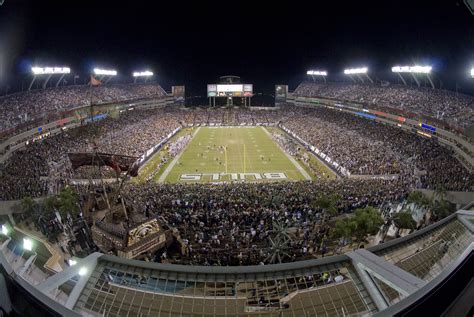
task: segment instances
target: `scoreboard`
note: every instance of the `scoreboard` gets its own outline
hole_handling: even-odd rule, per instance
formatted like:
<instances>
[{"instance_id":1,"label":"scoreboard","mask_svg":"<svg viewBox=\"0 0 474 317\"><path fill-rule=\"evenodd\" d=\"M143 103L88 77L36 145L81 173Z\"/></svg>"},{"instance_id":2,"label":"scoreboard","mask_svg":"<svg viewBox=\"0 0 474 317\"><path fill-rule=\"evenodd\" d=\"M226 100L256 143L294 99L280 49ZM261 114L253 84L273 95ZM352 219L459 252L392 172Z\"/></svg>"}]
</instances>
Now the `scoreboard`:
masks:
<instances>
[{"instance_id":1,"label":"scoreboard","mask_svg":"<svg viewBox=\"0 0 474 317\"><path fill-rule=\"evenodd\" d=\"M210 97L249 97L253 96L253 84L207 84L207 96Z\"/></svg>"}]
</instances>

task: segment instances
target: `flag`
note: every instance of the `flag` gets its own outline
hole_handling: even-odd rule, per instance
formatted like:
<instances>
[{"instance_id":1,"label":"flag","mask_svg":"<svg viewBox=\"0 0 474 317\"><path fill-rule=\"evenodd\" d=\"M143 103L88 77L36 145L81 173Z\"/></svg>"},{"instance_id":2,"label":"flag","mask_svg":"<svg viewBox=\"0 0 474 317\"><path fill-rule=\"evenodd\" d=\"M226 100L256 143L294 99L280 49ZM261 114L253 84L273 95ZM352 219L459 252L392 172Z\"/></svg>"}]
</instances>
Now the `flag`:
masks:
<instances>
[{"instance_id":1,"label":"flag","mask_svg":"<svg viewBox=\"0 0 474 317\"><path fill-rule=\"evenodd\" d=\"M91 86L99 86L103 83L102 82L96 79L95 79L93 75L91 75L91 82L90 80Z\"/></svg>"}]
</instances>

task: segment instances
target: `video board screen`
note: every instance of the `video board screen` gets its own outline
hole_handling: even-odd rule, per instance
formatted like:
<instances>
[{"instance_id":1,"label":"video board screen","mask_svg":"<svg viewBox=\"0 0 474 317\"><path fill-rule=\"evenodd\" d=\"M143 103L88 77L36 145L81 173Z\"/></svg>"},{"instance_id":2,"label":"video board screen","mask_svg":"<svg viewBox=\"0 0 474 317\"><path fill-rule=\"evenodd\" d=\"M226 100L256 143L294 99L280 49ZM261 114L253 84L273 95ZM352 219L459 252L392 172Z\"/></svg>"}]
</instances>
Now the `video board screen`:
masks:
<instances>
[{"instance_id":1,"label":"video board screen","mask_svg":"<svg viewBox=\"0 0 474 317\"><path fill-rule=\"evenodd\" d=\"M239 84L225 84L221 85L217 85L217 91L220 92L242 92L243 90L243 85Z\"/></svg>"},{"instance_id":2,"label":"video board screen","mask_svg":"<svg viewBox=\"0 0 474 317\"><path fill-rule=\"evenodd\" d=\"M286 100L288 93L288 85L276 85L275 88L275 99L278 101L286 101Z\"/></svg>"},{"instance_id":3,"label":"video board screen","mask_svg":"<svg viewBox=\"0 0 474 317\"><path fill-rule=\"evenodd\" d=\"M183 99L184 101L185 95L185 86L172 86L172 94L175 98L179 100Z\"/></svg>"},{"instance_id":4,"label":"video board screen","mask_svg":"<svg viewBox=\"0 0 474 317\"><path fill-rule=\"evenodd\" d=\"M210 97L243 97L241 96L249 97L253 95L253 84L207 84L207 96Z\"/></svg>"},{"instance_id":5,"label":"video board screen","mask_svg":"<svg viewBox=\"0 0 474 317\"><path fill-rule=\"evenodd\" d=\"M253 85L251 84L244 84L243 91L243 95L246 97L251 97L253 94Z\"/></svg>"}]
</instances>

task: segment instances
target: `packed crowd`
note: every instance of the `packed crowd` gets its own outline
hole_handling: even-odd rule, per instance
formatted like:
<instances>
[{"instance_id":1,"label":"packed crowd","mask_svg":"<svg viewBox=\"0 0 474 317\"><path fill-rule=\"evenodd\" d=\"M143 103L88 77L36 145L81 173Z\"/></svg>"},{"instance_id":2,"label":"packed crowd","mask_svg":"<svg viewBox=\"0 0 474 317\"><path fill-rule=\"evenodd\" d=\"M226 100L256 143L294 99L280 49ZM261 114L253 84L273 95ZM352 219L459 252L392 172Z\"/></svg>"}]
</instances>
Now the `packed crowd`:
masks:
<instances>
[{"instance_id":1,"label":"packed crowd","mask_svg":"<svg viewBox=\"0 0 474 317\"><path fill-rule=\"evenodd\" d=\"M351 115L334 111L330 111L322 109L302 109L294 116L283 122L282 124L304 140L313 145L336 162L347 169L353 174L369 174L373 175L388 174L397 174L400 170L400 163L395 152L387 147L381 142L373 138L373 135L366 135L365 130L370 123L360 119L361 125L357 125L357 118Z\"/></svg>"},{"instance_id":2,"label":"packed crowd","mask_svg":"<svg viewBox=\"0 0 474 317\"><path fill-rule=\"evenodd\" d=\"M245 265L267 263L273 251L269 237L275 237L278 225L291 232L292 240L287 251L293 259L309 258L312 254L321 256L330 251L325 243L328 236L329 227L323 220L322 209L318 207L316 201L320 195L338 194L340 198L337 202L337 207L340 212L348 212L354 209L368 205L379 205L387 201L398 201L407 195L407 187L402 180L389 181L379 180L339 180L337 181L305 182L286 182L260 184L244 183L222 185L202 184L190 185L161 185L148 183L144 185L130 185L125 188L125 199L128 205L133 207L135 213L144 213L161 217L172 227L177 229L185 245L185 255L171 261L178 263L185 263L209 265Z\"/></svg>"},{"instance_id":3,"label":"packed crowd","mask_svg":"<svg viewBox=\"0 0 474 317\"><path fill-rule=\"evenodd\" d=\"M139 157L161 141L178 127L205 124L236 124L279 123L347 169L353 174L376 175L397 175L412 187L421 187L433 189L441 184L448 190L471 191L474 186L474 175L470 173L453 157L453 153L435 140L421 137L391 126L382 126L378 123L343 112L325 108L288 107L274 111L259 111L199 108L194 110L185 110L169 107L150 110L137 110L124 112L119 118L109 118L62 133L30 144L23 149L13 153L3 170L0 179L0 200L19 199L26 195L37 197L48 193L47 179L78 178L85 178L96 171L86 168L73 173L69 168L57 168L65 165L65 155L69 152L94 151ZM294 152L295 145L284 140L279 140L282 147ZM183 140L177 143L177 149L172 153L177 154L189 140ZM105 171L104 176L113 177L113 171Z\"/></svg>"},{"instance_id":4,"label":"packed crowd","mask_svg":"<svg viewBox=\"0 0 474 317\"><path fill-rule=\"evenodd\" d=\"M192 134L188 134L178 138L178 139L174 141L170 141L165 147L164 155L161 158L157 165L153 167L153 170L149 172L145 179L147 182L153 180L156 174L158 174L164 165L168 163L171 160L185 148L192 138Z\"/></svg>"},{"instance_id":5,"label":"packed crowd","mask_svg":"<svg viewBox=\"0 0 474 317\"><path fill-rule=\"evenodd\" d=\"M155 97L164 97L166 93L159 84L131 84L129 85L111 85L95 87L83 86L68 86L44 89L17 93L0 97L0 109L2 109L0 116L0 132L14 127L21 123L30 121L46 115L51 112L61 112L68 109L82 106L89 105L91 101L96 104Z\"/></svg>"},{"instance_id":6,"label":"packed crowd","mask_svg":"<svg viewBox=\"0 0 474 317\"><path fill-rule=\"evenodd\" d=\"M338 213L349 212L359 207L374 206L403 200L414 187L434 189L441 184L448 190L474 191L474 175L470 173L453 157L453 153L433 139L424 138L395 127L384 125L334 109L287 106L283 109L271 111L255 111L219 108L210 110L203 108L185 110L173 107L127 111L116 118L111 117L37 141L12 154L0 176L0 200L20 199L25 196L39 197L51 192L51 179L64 181L68 179L89 177L95 170L88 168L72 171L65 155L69 152L94 151L139 157L163 140L176 128L202 124L235 125L270 123L286 127L308 143L316 147L354 174L383 175L397 175L392 179L320 179L314 182L284 182L253 184L249 183L180 185L176 184L157 185L151 182L140 184L127 184L122 192L126 205L133 209L132 214L161 217L171 227L177 229L186 252L176 258L171 250L165 257L167 261L178 263L212 265L243 265L267 263L276 250L272 242L282 229L292 237L285 250L290 260L322 256L336 249L327 243L331 225L325 221L324 210L315 202L323 195L338 195L337 206ZM274 138L282 148L293 155L299 151L300 144L284 134L273 133ZM189 134L169 143L168 151L171 156L178 154L192 138ZM113 176L113 171L105 169L105 174Z\"/></svg>"},{"instance_id":7,"label":"packed crowd","mask_svg":"<svg viewBox=\"0 0 474 317\"><path fill-rule=\"evenodd\" d=\"M300 144L296 141L290 137L285 136L283 133L278 133L274 132L270 135L272 135L272 139L277 142L280 146L280 147L284 149L285 152L293 156L297 156L300 146Z\"/></svg>"},{"instance_id":8,"label":"packed crowd","mask_svg":"<svg viewBox=\"0 0 474 317\"><path fill-rule=\"evenodd\" d=\"M437 141L412 134L393 126L384 125L347 113L322 107L312 108L292 107L293 116L283 121L282 125L289 129L310 144L314 146L354 174L375 175L386 175L395 174L411 180L419 186L430 189L442 185L449 190L470 191L474 190L474 175L466 170L454 156L453 152L447 148L440 145ZM424 175L417 179L413 176L416 174Z\"/></svg>"},{"instance_id":9,"label":"packed crowd","mask_svg":"<svg viewBox=\"0 0 474 317\"><path fill-rule=\"evenodd\" d=\"M182 136L175 141L170 143L170 145L168 147L168 153L173 157L175 156L183 150L190 141L192 139L192 135L190 134L186 134L188 135Z\"/></svg>"},{"instance_id":10,"label":"packed crowd","mask_svg":"<svg viewBox=\"0 0 474 317\"><path fill-rule=\"evenodd\" d=\"M248 110L244 108L240 109L210 108L196 108L193 110L183 111L179 113L186 123L190 125L237 125L273 124L285 117L287 111L278 109L272 110Z\"/></svg>"},{"instance_id":11,"label":"packed crowd","mask_svg":"<svg viewBox=\"0 0 474 317\"><path fill-rule=\"evenodd\" d=\"M311 171L313 177L314 177L318 180L322 178L327 179L332 177L332 172L326 167L322 164L318 163L316 158L301 144L296 140L282 131L280 130L275 129L271 130L272 134L272 139L278 143L285 153L287 153L294 157L297 161L305 165L307 169Z\"/></svg>"},{"instance_id":12,"label":"packed crowd","mask_svg":"<svg viewBox=\"0 0 474 317\"><path fill-rule=\"evenodd\" d=\"M384 86L372 84L357 84L337 83L323 84L319 83L305 82L298 86L294 93L295 96L318 97L324 97L371 104L372 105L402 110L408 113L413 113L421 116L426 115L436 119L441 120L455 126L467 127L474 123L474 98L471 96L460 94L450 91L422 87L418 87L395 85Z\"/></svg>"},{"instance_id":13,"label":"packed crowd","mask_svg":"<svg viewBox=\"0 0 474 317\"><path fill-rule=\"evenodd\" d=\"M3 175L0 179L0 200L19 199L26 195L37 197L47 194L47 179L82 178L88 176L86 169L79 170L77 175L70 169L64 168L67 152L90 152L94 151L113 154L134 156L138 157L157 144L180 125L173 113L167 109L162 109L158 111L152 110L128 111L116 119L110 118L74 129L67 130L62 133L30 144L21 150L15 151L9 159L3 171ZM110 170L105 177L114 176ZM88 172L96 172L88 168ZM58 166L52 169L51 166Z\"/></svg>"}]
</instances>

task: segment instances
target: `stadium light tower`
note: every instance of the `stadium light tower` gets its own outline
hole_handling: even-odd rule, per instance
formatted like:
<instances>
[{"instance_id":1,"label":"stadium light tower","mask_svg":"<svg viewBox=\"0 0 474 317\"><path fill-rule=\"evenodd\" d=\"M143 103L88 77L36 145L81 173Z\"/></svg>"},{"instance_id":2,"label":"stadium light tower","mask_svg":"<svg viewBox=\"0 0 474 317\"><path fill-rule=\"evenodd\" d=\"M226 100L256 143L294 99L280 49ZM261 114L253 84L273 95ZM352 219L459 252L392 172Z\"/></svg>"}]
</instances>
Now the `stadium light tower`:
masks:
<instances>
[{"instance_id":1,"label":"stadium light tower","mask_svg":"<svg viewBox=\"0 0 474 317\"><path fill-rule=\"evenodd\" d=\"M115 70L111 70L96 68L93 69L94 74L99 76L99 80L101 81L105 78L107 77L106 82L105 80L106 85L110 80L113 77L117 75L117 71Z\"/></svg>"},{"instance_id":2,"label":"stadium light tower","mask_svg":"<svg viewBox=\"0 0 474 317\"><path fill-rule=\"evenodd\" d=\"M28 88L29 91L37 78L37 77L46 75L46 78L42 86L43 89L46 88L47 84L52 76L55 75L61 75L55 85L57 88L59 84L65 75L70 73L70 68L68 67L32 67L31 70L33 74L33 78Z\"/></svg>"},{"instance_id":3,"label":"stadium light tower","mask_svg":"<svg viewBox=\"0 0 474 317\"><path fill-rule=\"evenodd\" d=\"M402 74L410 74L417 84L419 88L420 86L420 77L421 79L425 77L426 77L430 83L432 88L434 89L435 87L430 76L430 75L432 68L431 66L425 66L415 65L413 66L396 66L392 67L392 72L397 73L397 74L404 84L407 85L407 84Z\"/></svg>"},{"instance_id":4,"label":"stadium light tower","mask_svg":"<svg viewBox=\"0 0 474 317\"><path fill-rule=\"evenodd\" d=\"M144 71L136 72L133 72L134 82L135 83L137 82L137 78L138 79L141 77L145 78L145 82L147 82L147 81L150 77L154 76L154 73L148 70Z\"/></svg>"},{"instance_id":5,"label":"stadium light tower","mask_svg":"<svg viewBox=\"0 0 474 317\"><path fill-rule=\"evenodd\" d=\"M356 81L353 76L357 77L361 82L365 82L365 78L366 79L373 83L373 81L368 74L368 68L366 67L363 67L359 68L352 68L346 69L344 70L344 74L348 75L354 83Z\"/></svg>"},{"instance_id":6,"label":"stadium light tower","mask_svg":"<svg viewBox=\"0 0 474 317\"><path fill-rule=\"evenodd\" d=\"M315 78L323 78L324 82L326 82L327 71L314 70L310 70L306 72L306 74L311 76L312 80L315 81Z\"/></svg>"}]
</instances>

